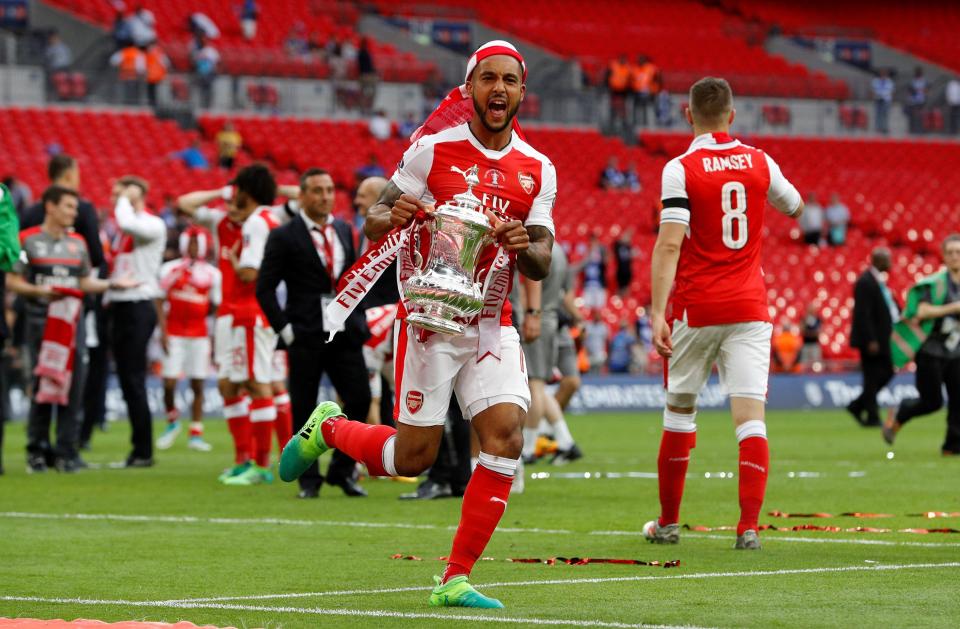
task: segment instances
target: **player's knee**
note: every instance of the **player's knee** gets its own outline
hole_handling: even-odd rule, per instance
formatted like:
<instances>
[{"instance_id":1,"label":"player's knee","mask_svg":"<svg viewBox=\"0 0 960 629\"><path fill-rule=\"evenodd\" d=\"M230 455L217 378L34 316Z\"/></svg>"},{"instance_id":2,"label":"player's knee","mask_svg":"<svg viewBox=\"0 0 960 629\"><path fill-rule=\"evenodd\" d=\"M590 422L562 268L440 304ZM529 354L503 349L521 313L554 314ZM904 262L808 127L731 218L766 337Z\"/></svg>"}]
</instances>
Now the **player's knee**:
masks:
<instances>
[{"instance_id":1,"label":"player's knee","mask_svg":"<svg viewBox=\"0 0 960 629\"><path fill-rule=\"evenodd\" d=\"M668 392L666 395L666 403L668 410L679 413L696 413L697 393L674 393Z\"/></svg>"}]
</instances>

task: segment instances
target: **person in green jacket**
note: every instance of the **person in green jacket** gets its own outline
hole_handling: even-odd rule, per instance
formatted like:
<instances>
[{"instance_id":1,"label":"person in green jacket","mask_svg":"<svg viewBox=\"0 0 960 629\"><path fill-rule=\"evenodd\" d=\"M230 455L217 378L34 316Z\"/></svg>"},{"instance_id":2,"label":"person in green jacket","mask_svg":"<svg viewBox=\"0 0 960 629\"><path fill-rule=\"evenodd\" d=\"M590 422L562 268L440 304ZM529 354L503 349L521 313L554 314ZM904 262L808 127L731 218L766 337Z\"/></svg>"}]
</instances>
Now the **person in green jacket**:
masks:
<instances>
[{"instance_id":1,"label":"person in green jacket","mask_svg":"<svg viewBox=\"0 0 960 629\"><path fill-rule=\"evenodd\" d=\"M901 367L913 359L916 364L916 386L920 397L903 401L895 415L885 422L882 432L884 440L891 445L902 426L915 417L932 413L944 405L943 388L947 391L947 430L941 453L946 456L960 455L960 234L952 234L945 239L942 245L943 258L946 268L920 281L910 289L901 321L896 324L891 341L891 352L896 366Z\"/></svg>"},{"instance_id":2,"label":"person in green jacket","mask_svg":"<svg viewBox=\"0 0 960 629\"><path fill-rule=\"evenodd\" d=\"M18 234L19 230L19 222L10 191L5 185L0 184L0 303L4 303L5 291L5 272L11 270L19 258L20 250ZM6 419L3 412L4 405L0 402L0 474L3 474L2 453L4 426ZM8 332L4 317L0 316L0 350L6 339ZM0 392L6 395L6 390Z\"/></svg>"}]
</instances>

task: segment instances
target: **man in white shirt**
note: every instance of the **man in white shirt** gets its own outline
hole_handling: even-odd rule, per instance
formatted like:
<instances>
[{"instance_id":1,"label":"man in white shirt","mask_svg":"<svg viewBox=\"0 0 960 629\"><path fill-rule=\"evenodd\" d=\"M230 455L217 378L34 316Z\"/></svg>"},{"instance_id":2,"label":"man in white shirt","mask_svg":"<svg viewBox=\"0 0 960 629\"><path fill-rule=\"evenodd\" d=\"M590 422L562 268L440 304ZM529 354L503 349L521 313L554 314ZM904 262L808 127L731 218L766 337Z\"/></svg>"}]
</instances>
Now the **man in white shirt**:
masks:
<instances>
[{"instance_id":1,"label":"man in white shirt","mask_svg":"<svg viewBox=\"0 0 960 629\"><path fill-rule=\"evenodd\" d=\"M947 84L945 93L948 110L949 130L951 134L955 135L960 133L960 78L954 76Z\"/></svg>"},{"instance_id":2,"label":"man in white shirt","mask_svg":"<svg viewBox=\"0 0 960 629\"><path fill-rule=\"evenodd\" d=\"M162 219L146 211L145 200L149 187L144 179L133 176L123 176L116 182L113 193L116 200L115 218L118 229L117 240L114 244L115 257L110 277L111 283L123 278L130 278L138 282L137 287L129 290L109 290L105 296L109 314L108 326L118 377L131 424L133 449L121 466L126 467L148 467L153 465L152 418L147 399L146 385L147 363L147 347L157 321L154 300L162 296L158 281L166 240L166 226Z\"/></svg>"}]
</instances>

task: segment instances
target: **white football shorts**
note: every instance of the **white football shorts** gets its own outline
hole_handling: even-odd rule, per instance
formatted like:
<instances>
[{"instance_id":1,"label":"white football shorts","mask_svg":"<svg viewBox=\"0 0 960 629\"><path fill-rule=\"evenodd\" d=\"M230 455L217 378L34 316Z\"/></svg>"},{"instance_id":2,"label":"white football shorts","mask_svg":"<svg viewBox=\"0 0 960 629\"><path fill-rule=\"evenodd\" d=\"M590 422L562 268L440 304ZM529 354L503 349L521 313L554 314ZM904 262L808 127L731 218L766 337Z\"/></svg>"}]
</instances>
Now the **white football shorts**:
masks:
<instances>
[{"instance_id":1,"label":"white football shorts","mask_svg":"<svg viewBox=\"0 0 960 629\"><path fill-rule=\"evenodd\" d=\"M275 349L272 358L272 369L271 382L285 382L288 376L288 356L286 350L279 349Z\"/></svg>"},{"instance_id":2,"label":"white football shorts","mask_svg":"<svg viewBox=\"0 0 960 629\"><path fill-rule=\"evenodd\" d=\"M232 315L224 315L216 317L214 327L214 362L217 369L217 378L220 380L229 379L232 361L231 355L233 319Z\"/></svg>"},{"instance_id":3,"label":"white football shorts","mask_svg":"<svg viewBox=\"0 0 960 629\"><path fill-rule=\"evenodd\" d=\"M748 398L765 401L767 393L771 346L772 323L759 321L692 328L680 319L674 322L672 334L673 354L669 361L667 375L667 392L675 394L698 394L706 383L715 364L718 369L721 386L728 396Z\"/></svg>"},{"instance_id":4,"label":"white football shorts","mask_svg":"<svg viewBox=\"0 0 960 629\"><path fill-rule=\"evenodd\" d=\"M211 350L210 337L194 337L169 336L168 341L168 350L162 361L162 378L167 379L177 379L184 377L193 380L204 379L210 374L210 354Z\"/></svg>"},{"instance_id":5,"label":"white football shorts","mask_svg":"<svg viewBox=\"0 0 960 629\"><path fill-rule=\"evenodd\" d=\"M513 403L526 411L531 403L525 363L518 333L512 326L500 326L501 347L499 360L490 355L477 363L479 332L477 325L468 326L464 336L453 336L435 333L422 342L418 340L418 329L404 322L396 321L394 331L394 351L396 400L394 412L395 419L403 423L416 426L444 425L452 393L456 393L464 418L469 420L487 408L500 403Z\"/></svg>"},{"instance_id":6,"label":"white football shorts","mask_svg":"<svg viewBox=\"0 0 960 629\"><path fill-rule=\"evenodd\" d=\"M234 326L232 332L230 380L235 383L243 383L251 380L259 383L268 384L273 381L273 358L277 343L277 336L274 330L270 327L262 325Z\"/></svg>"}]
</instances>

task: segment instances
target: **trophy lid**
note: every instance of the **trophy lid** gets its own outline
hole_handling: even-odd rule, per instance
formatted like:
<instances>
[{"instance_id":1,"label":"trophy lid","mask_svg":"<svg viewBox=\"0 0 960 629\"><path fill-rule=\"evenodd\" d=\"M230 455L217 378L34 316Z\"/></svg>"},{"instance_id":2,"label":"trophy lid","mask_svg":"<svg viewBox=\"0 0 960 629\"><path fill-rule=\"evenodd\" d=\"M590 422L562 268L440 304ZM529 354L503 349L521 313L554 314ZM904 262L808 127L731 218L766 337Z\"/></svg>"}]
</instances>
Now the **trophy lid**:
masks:
<instances>
[{"instance_id":1,"label":"trophy lid","mask_svg":"<svg viewBox=\"0 0 960 629\"><path fill-rule=\"evenodd\" d=\"M438 208L438 212L455 215L461 220L490 228L490 221L483 211L482 202L473 192L473 187L479 184L478 167L476 164L464 171L451 165L451 170L463 175L467 186L467 190L456 195L449 201Z\"/></svg>"}]
</instances>

